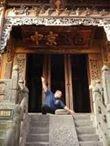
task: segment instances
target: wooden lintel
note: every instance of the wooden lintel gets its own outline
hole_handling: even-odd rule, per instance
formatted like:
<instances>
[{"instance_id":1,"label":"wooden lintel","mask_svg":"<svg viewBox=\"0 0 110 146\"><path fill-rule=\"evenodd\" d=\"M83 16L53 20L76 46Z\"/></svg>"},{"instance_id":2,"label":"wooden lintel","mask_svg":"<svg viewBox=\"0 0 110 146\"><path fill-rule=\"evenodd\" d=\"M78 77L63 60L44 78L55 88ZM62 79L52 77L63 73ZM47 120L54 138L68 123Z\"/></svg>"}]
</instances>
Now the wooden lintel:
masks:
<instances>
[{"instance_id":1,"label":"wooden lintel","mask_svg":"<svg viewBox=\"0 0 110 146\"><path fill-rule=\"evenodd\" d=\"M25 54L32 53L37 53L52 54L56 53L61 54L75 54L80 53L84 54L95 53L100 53L100 49L99 48L91 49L58 49L60 48L56 49L32 49L20 48L22 47L18 48L20 47L16 48L15 52L18 53L27 53Z\"/></svg>"}]
</instances>

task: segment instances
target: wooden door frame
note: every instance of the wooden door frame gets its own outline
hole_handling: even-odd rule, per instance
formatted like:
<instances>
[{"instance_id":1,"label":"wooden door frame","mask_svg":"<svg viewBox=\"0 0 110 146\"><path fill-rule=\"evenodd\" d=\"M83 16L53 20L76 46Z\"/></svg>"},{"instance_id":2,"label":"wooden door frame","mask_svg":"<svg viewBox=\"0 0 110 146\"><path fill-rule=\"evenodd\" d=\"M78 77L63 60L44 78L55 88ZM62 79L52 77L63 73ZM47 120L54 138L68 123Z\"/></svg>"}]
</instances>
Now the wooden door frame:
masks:
<instances>
[{"instance_id":1,"label":"wooden door frame","mask_svg":"<svg viewBox=\"0 0 110 146\"><path fill-rule=\"evenodd\" d=\"M88 80L88 84L90 85L92 80L94 80L94 76L93 70L94 66L93 68L94 65L92 63L93 60L95 65L96 63L97 67L97 71L98 70L96 74L95 75L95 77L98 77L99 79L99 73L103 62L101 61L103 61L101 57L101 52L99 53L100 52L94 53L86 53L88 52L84 53L87 54L87 68ZM21 65L18 65L20 64L15 62L17 61L15 61L17 59L14 59L14 62L13 65L17 64L18 66L20 66L20 68L20 72L24 79L25 81L25 77L24 73L26 70L26 66L24 70L24 66L24 64L27 64L25 63L23 64L22 65L23 67L21 67ZM92 95L90 93L90 99L91 113L93 110L92 106L93 102ZM51 72L50 75L48 71L49 76L48 77L48 84L50 88L51 86ZM65 94L66 103L70 108L69 100L68 96ZM50 54L51 57L51 54L55 54L57 53L52 53L46 54L45 53L33 52L37 54L45 54L45 55L46 56ZM21 54L22 57L22 54L23 54L25 57L27 53L21 53L16 53L14 57L15 58L16 58L16 55L20 55ZM51 67L52 66L50 66L46 67L47 70L49 71ZM70 55L73 54L85 54L83 53L70 53ZM24 62L26 62L26 56L24 60L23 58ZM67 84L66 80L65 79L65 84ZM28 51L29 54L33 54L33 53L29 53ZM68 54L63 54L66 55ZM99 68L100 65L100 70ZM94 71L95 73L95 69ZM71 106L72 108L72 105Z\"/></svg>"},{"instance_id":2,"label":"wooden door frame","mask_svg":"<svg viewBox=\"0 0 110 146\"><path fill-rule=\"evenodd\" d=\"M73 101L74 103L73 99L72 86L72 79L71 64L70 55L64 55L64 62L65 76L65 94L66 104L69 108L73 110Z\"/></svg>"}]
</instances>

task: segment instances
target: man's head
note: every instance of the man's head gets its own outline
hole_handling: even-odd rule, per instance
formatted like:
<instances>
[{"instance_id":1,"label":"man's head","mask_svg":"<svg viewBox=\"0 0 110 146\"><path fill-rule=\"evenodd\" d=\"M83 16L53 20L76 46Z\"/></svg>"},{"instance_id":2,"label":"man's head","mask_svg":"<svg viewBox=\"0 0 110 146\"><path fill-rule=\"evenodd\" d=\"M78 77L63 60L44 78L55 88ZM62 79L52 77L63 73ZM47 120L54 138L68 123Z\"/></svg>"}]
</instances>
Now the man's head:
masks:
<instances>
[{"instance_id":1,"label":"man's head","mask_svg":"<svg viewBox=\"0 0 110 146\"><path fill-rule=\"evenodd\" d=\"M61 98L62 94L63 93L59 90L57 90L54 94L55 98Z\"/></svg>"}]
</instances>

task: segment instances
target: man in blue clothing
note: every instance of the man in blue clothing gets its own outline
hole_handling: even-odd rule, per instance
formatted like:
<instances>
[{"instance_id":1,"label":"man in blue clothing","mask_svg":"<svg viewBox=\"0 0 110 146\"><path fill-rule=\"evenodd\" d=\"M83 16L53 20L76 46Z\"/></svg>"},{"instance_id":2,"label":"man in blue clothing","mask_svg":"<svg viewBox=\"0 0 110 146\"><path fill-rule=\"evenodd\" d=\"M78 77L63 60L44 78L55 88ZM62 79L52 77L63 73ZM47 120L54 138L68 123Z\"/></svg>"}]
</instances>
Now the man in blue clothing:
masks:
<instances>
[{"instance_id":1,"label":"man in blue clothing","mask_svg":"<svg viewBox=\"0 0 110 146\"><path fill-rule=\"evenodd\" d=\"M74 115L74 111L73 111L66 106L62 101L61 99L62 95L62 92L59 90L58 90L53 94L54 93L50 90L48 88L46 84L45 78L43 77L41 77L42 85L42 87L44 91L45 95L44 102L42 108L42 114L51 113L53 113L54 115L55 111L55 110L60 109L64 109L68 112L73 116Z\"/></svg>"}]
</instances>

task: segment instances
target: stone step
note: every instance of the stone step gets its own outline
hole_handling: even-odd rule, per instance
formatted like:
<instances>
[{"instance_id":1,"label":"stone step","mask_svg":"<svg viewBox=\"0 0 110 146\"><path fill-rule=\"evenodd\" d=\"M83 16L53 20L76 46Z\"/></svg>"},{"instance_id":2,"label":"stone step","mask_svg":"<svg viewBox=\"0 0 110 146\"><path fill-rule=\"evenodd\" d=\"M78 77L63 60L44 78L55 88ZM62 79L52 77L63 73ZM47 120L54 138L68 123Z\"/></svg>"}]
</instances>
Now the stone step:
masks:
<instances>
[{"instance_id":1,"label":"stone step","mask_svg":"<svg viewBox=\"0 0 110 146\"><path fill-rule=\"evenodd\" d=\"M31 121L31 126L34 127L49 127L49 121Z\"/></svg>"},{"instance_id":2,"label":"stone step","mask_svg":"<svg viewBox=\"0 0 110 146\"><path fill-rule=\"evenodd\" d=\"M86 120L81 120L77 119L79 120L75 120L75 125L76 127L85 126L92 126L93 123L92 122L90 119Z\"/></svg>"},{"instance_id":3,"label":"stone step","mask_svg":"<svg viewBox=\"0 0 110 146\"><path fill-rule=\"evenodd\" d=\"M30 120L33 121L39 121L37 122L41 121L45 121L48 122L49 120L49 115L41 115L33 114L35 115L30 115Z\"/></svg>"},{"instance_id":4,"label":"stone step","mask_svg":"<svg viewBox=\"0 0 110 146\"><path fill-rule=\"evenodd\" d=\"M74 119L76 120L80 119L81 120L86 120L84 119L89 120L90 120L90 115L92 114L88 113L79 113L74 115Z\"/></svg>"},{"instance_id":5,"label":"stone step","mask_svg":"<svg viewBox=\"0 0 110 146\"><path fill-rule=\"evenodd\" d=\"M49 142L30 142L26 143L26 145L24 146L49 146Z\"/></svg>"},{"instance_id":6,"label":"stone step","mask_svg":"<svg viewBox=\"0 0 110 146\"><path fill-rule=\"evenodd\" d=\"M95 134L82 134L78 135L79 142L80 141L99 141L99 136Z\"/></svg>"},{"instance_id":7,"label":"stone step","mask_svg":"<svg viewBox=\"0 0 110 146\"><path fill-rule=\"evenodd\" d=\"M30 141L34 142L41 141L45 142L49 141L49 134L29 134L27 137L27 142L32 142Z\"/></svg>"},{"instance_id":8,"label":"stone step","mask_svg":"<svg viewBox=\"0 0 110 146\"><path fill-rule=\"evenodd\" d=\"M95 128L93 127L87 126L83 126L85 127L76 127L76 130L78 135L81 134L96 134Z\"/></svg>"},{"instance_id":9,"label":"stone step","mask_svg":"<svg viewBox=\"0 0 110 146\"><path fill-rule=\"evenodd\" d=\"M98 141L97 142L95 141L88 141L84 142L79 142L79 146L103 146L103 143Z\"/></svg>"},{"instance_id":10,"label":"stone step","mask_svg":"<svg viewBox=\"0 0 110 146\"><path fill-rule=\"evenodd\" d=\"M37 128L33 127L30 127L30 134L41 134L42 133L46 134L47 133L48 135L49 131L49 127L35 127Z\"/></svg>"}]
</instances>

